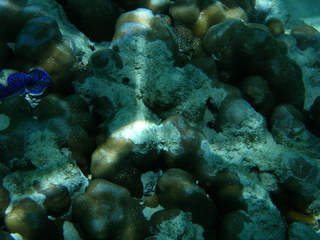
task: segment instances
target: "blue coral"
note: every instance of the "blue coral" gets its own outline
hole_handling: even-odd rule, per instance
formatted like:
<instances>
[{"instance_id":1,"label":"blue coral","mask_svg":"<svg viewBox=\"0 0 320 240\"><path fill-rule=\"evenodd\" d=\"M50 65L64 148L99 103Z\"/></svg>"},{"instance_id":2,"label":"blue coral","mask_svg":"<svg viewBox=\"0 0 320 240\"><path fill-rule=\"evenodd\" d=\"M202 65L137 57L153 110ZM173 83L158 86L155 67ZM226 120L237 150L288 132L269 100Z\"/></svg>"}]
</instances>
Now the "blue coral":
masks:
<instances>
[{"instance_id":1,"label":"blue coral","mask_svg":"<svg viewBox=\"0 0 320 240\"><path fill-rule=\"evenodd\" d=\"M7 77L6 85L0 84L0 102L12 95L22 95L24 94L34 96L39 96L45 91L47 87L51 86L52 82L50 75L46 71L38 69L34 69L28 74L17 72L12 74Z\"/></svg>"}]
</instances>

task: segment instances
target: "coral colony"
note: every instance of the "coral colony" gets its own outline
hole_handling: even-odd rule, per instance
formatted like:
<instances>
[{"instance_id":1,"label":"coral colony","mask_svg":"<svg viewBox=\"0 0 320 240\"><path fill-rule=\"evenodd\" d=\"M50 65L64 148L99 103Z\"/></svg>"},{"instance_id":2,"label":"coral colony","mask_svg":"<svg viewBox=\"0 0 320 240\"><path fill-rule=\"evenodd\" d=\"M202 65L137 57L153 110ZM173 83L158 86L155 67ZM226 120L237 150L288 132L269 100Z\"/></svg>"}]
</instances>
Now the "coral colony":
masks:
<instances>
[{"instance_id":1,"label":"coral colony","mask_svg":"<svg viewBox=\"0 0 320 240\"><path fill-rule=\"evenodd\" d=\"M0 0L0 240L263 240L320 240L320 85L319 71L320 48L320 32L319 0L297 1L279 0L35 0Z\"/></svg>"}]
</instances>

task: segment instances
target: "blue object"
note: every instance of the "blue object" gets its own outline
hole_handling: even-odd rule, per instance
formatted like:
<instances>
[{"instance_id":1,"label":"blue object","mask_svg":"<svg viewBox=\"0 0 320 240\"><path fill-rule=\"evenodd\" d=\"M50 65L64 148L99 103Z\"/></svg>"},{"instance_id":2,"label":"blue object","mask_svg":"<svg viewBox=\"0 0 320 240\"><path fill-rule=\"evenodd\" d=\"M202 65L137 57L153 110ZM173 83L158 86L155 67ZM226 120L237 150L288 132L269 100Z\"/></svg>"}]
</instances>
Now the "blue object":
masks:
<instances>
[{"instance_id":1,"label":"blue object","mask_svg":"<svg viewBox=\"0 0 320 240\"><path fill-rule=\"evenodd\" d=\"M25 94L33 96L37 96L42 94L46 89L48 87L52 85L52 81L48 73L43 70L38 69L34 69L28 74L17 72L12 74L8 76L6 85L0 84L0 101L4 100L8 97L12 95L21 95Z\"/></svg>"},{"instance_id":2,"label":"blue object","mask_svg":"<svg viewBox=\"0 0 320 240\"><path fill-rule=\"evenodd\" d=\"M47 87L51 86L52 82L52 81L48 73L43 70L37 69L33 69L29 74L30 77L31 75L31 79L27 82L26 89L26 90L29 94L36 95L40 95L45 91Z\"/></svg>"}]
</instances>

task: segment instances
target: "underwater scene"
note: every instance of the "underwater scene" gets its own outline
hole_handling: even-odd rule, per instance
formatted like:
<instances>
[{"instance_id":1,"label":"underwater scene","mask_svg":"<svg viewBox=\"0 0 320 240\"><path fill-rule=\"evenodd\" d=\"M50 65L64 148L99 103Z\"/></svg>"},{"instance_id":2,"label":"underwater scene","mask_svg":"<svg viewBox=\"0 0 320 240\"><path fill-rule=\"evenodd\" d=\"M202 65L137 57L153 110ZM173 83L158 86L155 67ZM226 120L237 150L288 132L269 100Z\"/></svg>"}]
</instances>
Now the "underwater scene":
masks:
<instances>
[{"instance_id":1,"label":"underwater scene","mask_svg":"<svg viewBox=\"0 0 320 240\"><path fill-rule=\"evenodd\" d=\"M0 0L0 240L320 240L320 0L44 0Z\"/></svg>"}]
</instances>

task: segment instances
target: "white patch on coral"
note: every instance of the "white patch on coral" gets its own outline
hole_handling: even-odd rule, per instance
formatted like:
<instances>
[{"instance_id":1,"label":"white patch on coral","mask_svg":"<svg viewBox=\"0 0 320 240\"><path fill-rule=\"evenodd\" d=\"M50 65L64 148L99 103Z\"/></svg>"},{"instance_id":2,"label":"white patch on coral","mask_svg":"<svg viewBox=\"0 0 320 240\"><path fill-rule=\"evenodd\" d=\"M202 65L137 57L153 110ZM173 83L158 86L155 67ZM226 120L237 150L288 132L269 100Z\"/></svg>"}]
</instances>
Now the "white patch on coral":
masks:
<instances>
[{"instance_id":1,"label":"white patch on coral","mask_svg":"<svg viewBox=\"0 0 320 240\"><path fill-rule=\"evenodd\" d=\"M28 136L25 157L30 160L35 166L39 168L48 166L54 164L56 165L68 163L76 163L70 158L68 158L63 155L56 142L57 138L56 134L48 130L40 131L35 132Z\"/></svg>"},{"instance_id":2,"label":"white patch on coral","mask_svg":"<svg viewBox=\"0 0 320 240\"><path fill-rule=\"evenodd\" d=\"M157 182L159 178L162 174L162 172L161 170L157 172L149 171L147 172L142 174L141 177L141 181L143 185L143 195L146 196L154 195L155 194L156 186Z\"/></svg>"},{"instance_id":3,"label":"white patch on coral","mask_svg":"<svg viewBox=\"0 0 320 240\"><path fill-rule=\"evenodd\" d=\"M187 212L187 213L181 211L179 215L172 219L165 221L162 222L159 227L159 232L154 235L155 239L160 240L174 240L178 239L185 240L195 239L200 240L204 240L204 239L203 235L204 231L203 227L197 224L192 223L192 218L191 213Z\"/></svg>"},{"instance_id":4,"label":"white patch on coral","mask_svg":"<svg viewBox=\"0 0 320 240\"><path fill-rule=\"evenodd\" d=\"M88 184L88 181L76 164L74 160L65 155L65 151L60 149L56 141L57 136L52 132L46 129L42 131L37 131L29 135L26 140L27 145L26 146L25 158L31 161L37 168L32 170L22 171L16 171L6 176L3 180L3 185L10 193L11 201L17 200L28 197L41 204L44 199L44 195L38 193L33 187L34 182L39 182L43 188L47 187L51 184L60 185L67 187L70 194L71 195L77 192L83 192Z\"/></svg>"},{"instance_id":5,"label":"white patch on coral","mask_svg":"<svg viewBox=\"0 0 320 240\"><path fill-rule=\"evenodd\" d=\"M158 149L170 152L175 155L181 154L184 150L181 145L181 135L177 128L172 124L173 123L169 121L165 123L160 125L157 132L156 133L156 140L157 138L156 144Z\"/></svg>"},{"instance_id":6,"label":"white patch on coral","mask_svg":"<svg viewBox=\"0 0 320 240\"><path fill-rule=\"evenodd\" d=\"M63 225L63 232L64 240L80 240L82 239L79 234L77 230L71 222L67 221L65 221Z\"/></svg>"},{"instance_id":7,"label":"white patch on coral","mask_svg":"<svg viewBox=\"0 0 320 240\"><path fill-rule=\"evenodd\" d=\"M183 149L181 145L181 135L177 128L170 122L167 122L158 126L154 123L146 121L139 120L128 124L117 130L110 136L116 138L123 138L132 141L136 145L145 145L145 148L139 148L141 152L147 152L151 150L163 151L167 151L173 154L177 155L182 153Z\"/></svg>"},{"instance_id":8,"label":"white patch on coral","mask_svg":"<svg viewBox=\"0 0 320 240\"><path fill-rule=\"evenodd\" d=\"M154 213L158 212L159 211L165 209L160 205L159 205L155 208L145 207L142 211L143 216L149 221Z\"/></svg>"},{"instance_id":9,"label":"white patch on coral","mask_svg":"<svg viewBox=\"0 0 320 240\"><path fill-rule=\"evenodd\" d=\"M111 137L118 138L123 138L131 140L134 144L144 144L144 143L152 141L154 137L154 133L155 131L156 125L152 123L151 122L138 120L126 125L113 133Z\"/></svg>"}]
</instances>

